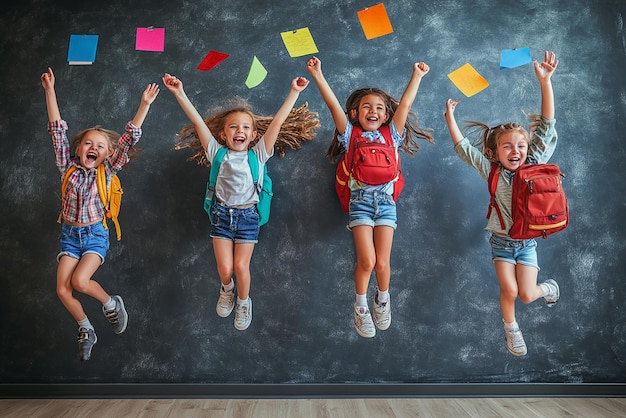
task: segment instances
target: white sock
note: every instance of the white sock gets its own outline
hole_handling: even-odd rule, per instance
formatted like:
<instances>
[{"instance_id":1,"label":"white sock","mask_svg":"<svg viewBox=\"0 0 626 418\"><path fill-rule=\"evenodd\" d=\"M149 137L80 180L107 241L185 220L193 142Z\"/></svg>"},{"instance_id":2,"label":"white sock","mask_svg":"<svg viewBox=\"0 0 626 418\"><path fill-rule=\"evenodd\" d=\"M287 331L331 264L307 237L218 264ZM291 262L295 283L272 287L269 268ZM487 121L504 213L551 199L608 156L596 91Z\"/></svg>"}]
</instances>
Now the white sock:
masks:
<instances>
[{"instance_id":1,"label":"white sock","mask_svg":"<svg viewBox=\"0 0 626 418\"><path fill-rule=\"evenodd\" d=\"M228 285L223 285L222 283L222 287L223 287L225 291L229 291L233 289L235 285L234 282L234 281L231 277L231 280Z\"/></svg>"},{"instance_id":2,"label":"white sock","mask_svg":"<svg viewBox=\"0 0 626 418\"><path fill-rule=\"evenodd\" d=\"M389 299L389 290L384 291L378 290L377 298L378 302L378 304L386 303Z\"/></svg>"},{"instance_id":3,"label":"white sock","mask_svg":"<svg viewBox=\"0 0 626 418\"><path fill-rule=\"evenodd\" d=\"M108 301L103 305L105 310L110 311L108 310L112 310L116 307L115 300L110 296Z\"/></svg>"},{"instance_id":4,"label":"white sock","mask_svg":"<svg viewBox=\"0 0 626 418\"><path fill-rule=\"evenodd\" d=\"M504 319L503 318L504 328L506 331L510 331L519 328L518 324L515 319L510 323L504 321Z\"/></svg>"},{"instance_id":5,"label":"white sock","mask_svg":"<svg viewBox=\"0 0 626 418\"><path fill-rule=\"evenodd\" d=\"M83 327L89 329L94 329L87 316L83 320L79 321L77 321L79 327Z\"/></svg>"},{"instance_id":6,"label":"white sock","mask_svg":"<svg viewBox=\"0 0 626 418\"><path fill-rule=\"evenodd\" d=\"M245 306L249 305L249 298L247 298L244 300L243 300L238 297L237 298L237 305L241 306Z\"/></svg>"},{"instance_id":7,"label":"white sock","mask_svg":"<svg viewBox=\"0 0 626 418\"><path fill-rule=\"evenodd\" d=\"M361 295L357 294L356 295L356 306L367 307L367 299L366 294Z\"/></svg>"}]
</instances>

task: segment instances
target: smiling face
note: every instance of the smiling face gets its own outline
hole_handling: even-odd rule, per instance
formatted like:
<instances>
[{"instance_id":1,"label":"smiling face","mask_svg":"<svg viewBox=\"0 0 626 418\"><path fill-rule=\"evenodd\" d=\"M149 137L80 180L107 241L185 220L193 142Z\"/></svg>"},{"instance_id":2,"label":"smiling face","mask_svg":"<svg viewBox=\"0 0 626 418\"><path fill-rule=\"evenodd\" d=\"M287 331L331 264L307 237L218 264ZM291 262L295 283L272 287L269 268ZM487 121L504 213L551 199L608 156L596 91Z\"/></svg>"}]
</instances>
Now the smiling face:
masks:
<instances>
[{"instance_id":1,"label":"smiling face","mask_svg":"<svg viewBox=\"0 0 626 418\"><path fill-rule=\"evenodd\" d=\"M358 109L358 120L361 127L364 131L373 131L377 130L387 121L388 117L387 109L385 100L381 96L374 94L367 94L360 101Z\"/></svg>"},{"instance_id":2,"label":"smiling face","mask_svg":"<svg viewBox=\"0 0 626 418\"><path fill-rule=\"evenodd\" d=\"M528 147L528 142L525 136L520 131L512 130L501 134L498 139L496 154L496 158L506 170L514 171L526 162Z\"/></svg>"},{"instance_id":3,"label":"smiling face","mask_svg":"<svg viewBox=\"0 0 626 418\"><path fill-rule=\"evenodd\" d=\"M223 130L220 133L220 137L225 141L228 148L235 151L246 151L248 148L250 143L256 138L257 134L253 118L251 115L245 112L233 112L226 117Z\"/></svg>"},{"instance_id":4,"label":"smiling face","mask_svg":"<svg viewBox=\"0 0 626 418\"><path fill-rule=\"evenodd\" d=\"M108 139L106 135L96 130L90 130L85 133L76 150L76 155L79 159L81 165L87 169L94 168L101 164L112 152Z\"/></svg>"}]
</instances>

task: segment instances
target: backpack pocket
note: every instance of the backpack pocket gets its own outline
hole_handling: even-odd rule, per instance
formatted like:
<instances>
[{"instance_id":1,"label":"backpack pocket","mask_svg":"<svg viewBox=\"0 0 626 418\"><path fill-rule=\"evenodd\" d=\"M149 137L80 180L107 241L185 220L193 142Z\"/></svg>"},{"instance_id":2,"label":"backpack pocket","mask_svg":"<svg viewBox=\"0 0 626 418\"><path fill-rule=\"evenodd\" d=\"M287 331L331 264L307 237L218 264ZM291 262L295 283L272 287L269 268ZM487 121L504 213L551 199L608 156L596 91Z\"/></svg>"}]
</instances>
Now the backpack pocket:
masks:
<instances>
[{"instance_id":1,"label":"backpack pocket","mask_svg":"<svg viewBox=\"0 0 626 418\"><path fill-rule=\"evenodd\" d=\"M395 179L398 175L398 166L395 147L390 146L383 144L363 141L358 142L354 152L353 161L353 169L352 174L355 179L369 185L379 185L387 183Z\"/></svg>"}]
</instances>

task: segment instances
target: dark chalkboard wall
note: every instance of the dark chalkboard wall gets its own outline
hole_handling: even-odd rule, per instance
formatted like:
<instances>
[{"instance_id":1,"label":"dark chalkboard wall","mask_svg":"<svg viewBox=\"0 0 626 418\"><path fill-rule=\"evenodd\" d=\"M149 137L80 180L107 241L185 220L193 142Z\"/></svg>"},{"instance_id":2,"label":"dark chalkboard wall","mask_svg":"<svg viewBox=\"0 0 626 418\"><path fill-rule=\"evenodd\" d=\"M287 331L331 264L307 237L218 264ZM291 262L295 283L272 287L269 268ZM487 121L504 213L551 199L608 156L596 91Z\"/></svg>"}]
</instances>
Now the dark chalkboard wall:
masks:
<instances>
[{"instance_id":1,"label":"dark chalkboard wall","mask_svg":"<svg viewBox=\"0 0 626 418\"><path fill-rule=\"evenodd\" d=\"M409 0L385 2L395 32L366 41L356 12L377 2L363 0L295 2L283 0L58 2L27 0L5 7L0 18L0 154L1 158L0 253L0 384L142 383L249 384L539 383L626 383L626 309L624 284L626 232L626 164L626 5L621 1L509 1ZM310 27L328 80L342 103L352 90L372 84L400 97L415 61L425 60L432 69L423 80L414 106L422 125L434 129L435 144L424 143L415 158L402 158L408 184L398 206L398 224L392 256L393 327L369 340L358 337L352 325L354 248L333 188L334 166L324 157L333 129L331 117L313 83L299 98L321 116L317 139L268 163L275 187L272 219L263 229L251 263L254 318L250 329L241 333L214 312L219 284L202 199L208 170L186 161L191 152L173 150L175 135L188 121L171 94L163 88L145 121L141 157L119 173L125 189L121 218L123 241L112 239L110 253L95 277L107 290L124 296L130 317L127 332L113 336L95 299L79 296L100 337L89 363L77 361L76 324L55 295L56 255L58 251L60 182L46 125L45 97L38 77L49 66L55 69L60 110L73 132L97 124L120 131L136 111L143 88L167 72L180 76L193 103L202 112L237 94L248 99L259 114L274 114L287 93L291 78L306 74L306 57L290 58L279 32ZM455 156L442 114L446 98L461 98L457 118L495 122L524 119L522 110L539 112L540 94L531 64L508 70L498 69L501 49L530 47L534 59L542 60L544 49L554 50L561 62L553 79L560 141L552 161L565 171L572 219L570 229L539 243L540 279L556 278L561 285L561 302L551 310L540 301L516 309L529 349L527 357L514 358L504 349L497 284L483 227L488 196L484 180ZM68 66L67 51L70 34L100 34L95 64L88 66ZM468 61L491 83L487 89L471 98L463 97L446 75ZM135 51L135 29L148 26L165 27L165 52ZM267 79L251 90L244 83L254 54L268 70ZM208 73L195 68L210 49L231 54L227 60Z\"/></svg>"}]
</instances>

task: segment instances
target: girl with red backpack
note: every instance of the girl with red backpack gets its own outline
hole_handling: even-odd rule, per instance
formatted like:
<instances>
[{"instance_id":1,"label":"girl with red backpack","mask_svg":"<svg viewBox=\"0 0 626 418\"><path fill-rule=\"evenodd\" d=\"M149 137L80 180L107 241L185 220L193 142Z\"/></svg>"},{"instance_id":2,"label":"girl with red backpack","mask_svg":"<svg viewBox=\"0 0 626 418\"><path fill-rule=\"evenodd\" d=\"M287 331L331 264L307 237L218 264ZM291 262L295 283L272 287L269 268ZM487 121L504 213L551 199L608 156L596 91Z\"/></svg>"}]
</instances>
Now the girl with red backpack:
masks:
<instances>
[{"instance_id":1,"label":"girl with red backpack","mask_svg":"<svg viewBox=\"0 0 626 418\"><path fill-rule=\"evenodd\" d=\"M514 239L509 235L512 222L512 179L518 169L524 164L529 163L535 164L547 162L555 150L557 142L557 134L555 128L555 113L554 98L551 77L559 64L554 53L545 52L543 63L534 62L534 70L540 85L542 102L540 116L533 116L531 122L539 121L529 134L521 125L511 122L490 127L480 122L469 122L469 127L479 129L479 143L474 146L463 134L457 124L454 114L455 109L459 102L449 99L446 104L445 117L456 152L461 159L476 169L486 181L489 177L493 161L499 165L501 172L495 190L495 201L501 210L490 211L488 224L485 229L491 233L490 242L492 250L492 258L500 287L500 304L504 325L506 349L515 356L524 356L527 352L527 348L515 316L515 302L518 296L522 302L529 303L543 297L548 306L556 304L560 295L559 285L551 278L537 286L539 267L537 262L536 243L534 239ZM502 214L503 224L499 221L498 213Z\"/></svg>"},{"instance_id":2,"label":"girl with red backpack","mask_svg":"<svg viewBox=\"0 0 626 418\"><path fill-rule=\"evenodd\" d=\"M359 336L370 338L375 336L377 329L386 330L391 324L391 308L389 292L390 274L390 257L394 232L397 226L396 207L394 196L394 187L400 177L398 148L402 147L410 156L419 148L414 138L433 140L430 133L419 127L411 111L422 77L428 73L430 67L422 62L414 64L411 78L399 102L381 89L369 88L356 90L348 98L345 112L326 80L321 69L321 62L316 56L307 61L307 69L315 82L330 112L336 128L333 140L327 154L331 160L345 150L348 161L347 184L350 190L349 215L348 227L353 233L357 259L354 275L356 291L356 300L353 311L354 325ZM372 271L376 272L378 289L373 302L373 320L367 304L367 291Z\"/></svg>"}]
</instances>

